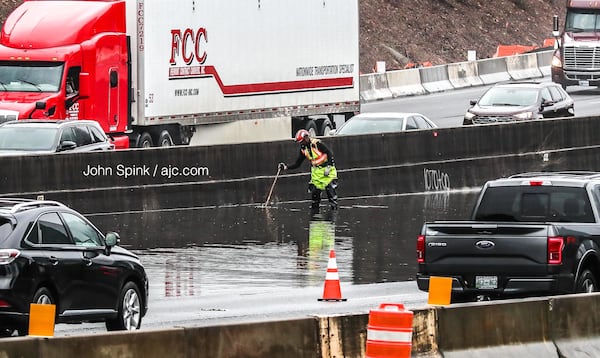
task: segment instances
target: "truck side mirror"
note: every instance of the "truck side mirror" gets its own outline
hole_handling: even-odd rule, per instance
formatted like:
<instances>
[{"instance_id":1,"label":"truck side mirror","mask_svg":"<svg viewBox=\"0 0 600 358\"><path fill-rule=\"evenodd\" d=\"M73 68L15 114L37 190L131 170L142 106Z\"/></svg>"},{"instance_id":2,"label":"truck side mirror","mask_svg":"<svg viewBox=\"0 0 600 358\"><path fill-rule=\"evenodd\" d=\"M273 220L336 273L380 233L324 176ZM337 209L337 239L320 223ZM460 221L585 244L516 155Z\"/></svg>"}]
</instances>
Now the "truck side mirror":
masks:
<instances>
[{"instance_id":1,"label":"truck side mirror","mask_svg":"<svg viewBox=\"0 0 600 358\"><path fill-rule=\"evenodd\" d=\"M560 36L559 27L559 22L558 17L559 16L555 15L553 17L553 29L552 33L553 37L557 38Z\"/></svg>"},{"instance_id":2,"label":"truck side mirror","mask_svg":"<svg viewBox=\"0 0 600 358\"><path fill-rule=\"evenodd\" d=\"M81 72L79 75L79 97L80 99L84 99L89 98L91 91L91 87L90 89L91 84L90 77L89 73Z\"/></svg>"}]
</instances>

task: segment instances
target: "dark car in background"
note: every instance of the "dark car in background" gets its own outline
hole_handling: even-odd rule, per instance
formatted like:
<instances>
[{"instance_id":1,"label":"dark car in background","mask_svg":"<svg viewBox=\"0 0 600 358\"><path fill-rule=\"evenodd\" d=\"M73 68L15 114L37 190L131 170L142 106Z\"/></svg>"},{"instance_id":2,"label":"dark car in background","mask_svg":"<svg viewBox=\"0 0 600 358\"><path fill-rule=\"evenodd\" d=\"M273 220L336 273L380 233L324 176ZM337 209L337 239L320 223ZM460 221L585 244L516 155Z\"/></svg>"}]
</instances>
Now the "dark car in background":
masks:
<instances>
[{"instance_id":1,"label":"dark car in background","mask_svg":"<svg viewBox=\"0 0 600 358\"><path fill-rule=\"evenodd\" d=\"M504 83L496 85L487 90L478 100L470 100L471 108L467 109L462 125L509 122L547 118L564 117L574 116L574 101L560 85L552 82L516 82L514 83Z\"/></svg>"},{"instance_id":2,"label":"dark car in background","mask_svg":"<svg viewBox=\"0 0 600 358\"><path fill-rule=\"evenodd\" d=\"M0 198L0 336L27 335L30 303L56 304L56 323L75 323L104 321L108 330L135 330L140 328L142 318L147 311L148 297L148 282L145 270L137 256L118 245L120 237L114 232L103 234L81 214L58 202L8 198Z\"/></svg>"},{"instance_id":3,"label":"dark car in background","mask_svg":"<svg viewBox=\"0 0 600 358\"><path fill-rule=\"evenodd\" d=\"M0 125L0 155L38 154L64 152L100 151L107 150L114 150L115 146L106 135L98 123L90 120L19 120L6 122Z\"/></svg>"},{"instance_id":4,"label":"dark car in background","mask_svg":"<svg viewBox=\"0 0 600 358\"><path fill-rule=\"evenodd\" d=\"M354 135L398 132L414 130L420 130L437 128L437 125L428 118L420 113L404 112L371 112L369 113L361 113L352 117L338 129L332 132L333 135Z\"/></svg>"}]
</instances>

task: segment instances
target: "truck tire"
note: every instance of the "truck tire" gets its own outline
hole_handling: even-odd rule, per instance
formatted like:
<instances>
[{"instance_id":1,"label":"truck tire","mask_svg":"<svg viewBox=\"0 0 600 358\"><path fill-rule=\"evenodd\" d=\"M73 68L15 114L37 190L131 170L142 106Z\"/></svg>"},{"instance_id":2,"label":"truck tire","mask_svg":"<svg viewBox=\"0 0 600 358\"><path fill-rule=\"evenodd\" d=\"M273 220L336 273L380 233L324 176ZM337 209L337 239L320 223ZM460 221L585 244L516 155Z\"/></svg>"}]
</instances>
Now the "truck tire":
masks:
<instances>
[{"instance_id":1,"label":"truck tire","mask_svg":"<svg viewBox=\"0 0 600 358\"><path fill-rule=\"evenodd\" d=\"M579 276L575 287L576 293L590 293L598 291L597 281L593 273L588 269L584 269Z\"/></svg>"},{"instance_id":2,"label":"truck tire","mask_svg":"<svg viewBox=\"0 0 600 358\"><path fill-rule=\"evenodd\" d=\"M154 145L151 135L147 132L142 132L142 134L140 136L138 143L138 147L142 148L146 148L153 147Z\"/></svg>"},{"instance_id":3,"label":"truck tire","mask_svg":"<svg viewBox=\"0 0 600 358\"><path fill-rule=\"evenodd\" d=\"M321 122L320 125L319 131L322 136L330 136L330 132L333 128L333 126L330 120L326 119Z\"/></svg>"},{"instance_id":4,"label":"truck tire","mask_svg":"<svg viewBox=\"0 0 600 358\"><path fill-rule=\"evenodd\" d=\"M318 135L318 131L317 126L314 120L310 120L306 122L305 128L309 133L312 139Z\"/></svg>"},{"instance_id":5,"label":"truck tire","mask_svg":"<svg viewBox=\"0 0 600 358\"><path fill-rule=\"evenodd\" d=\"M168 130L162 130L158 138L157 145L157 146L164 147L169 147L174 145L173 140Z\"/></svg>"}]
</instances>

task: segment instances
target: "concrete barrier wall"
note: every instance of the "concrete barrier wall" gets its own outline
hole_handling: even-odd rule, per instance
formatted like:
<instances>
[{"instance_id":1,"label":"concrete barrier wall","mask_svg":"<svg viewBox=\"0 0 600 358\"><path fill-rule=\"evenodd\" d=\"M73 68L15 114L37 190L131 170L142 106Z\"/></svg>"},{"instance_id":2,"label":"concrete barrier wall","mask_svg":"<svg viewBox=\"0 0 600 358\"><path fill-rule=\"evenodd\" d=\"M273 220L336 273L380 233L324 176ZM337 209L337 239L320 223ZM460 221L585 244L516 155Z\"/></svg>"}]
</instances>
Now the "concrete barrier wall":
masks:
<instances>
[{"instance_id":1,"label":"concrete barrier wall","mask_svg":"<svg viewBox=\"0 0 600 358\"><path fill-rule=\"evenodd\" d=\"M544 77L551 76L551 64L553 55L553 51L544 51L542 52L538 52L537 55L537 60L539 68L541 72Z\"/></svg>"},{"instance_id":2,"label":"concrete barrier wall","mask_svg":"<svg viewBox=\"0 0 600 358\"><path fill-rule=\"evenodd\" d=\"M573 295L553 298L549 302L551 309L549 313L550 329L551 336L556 345L557 350L565 357L575 357L579 356L596 357L600 357L600 300L596 294L592 295Z\"/></svg>"},{"instance_id":3,"label":"concrete barrier wall","mask_svg":"<svg viewBox=\"0 0 600 358\"><path fill-rule=\"evenodd\" d=\"M419 68L422 84L426 91L430 93L439 92L447 90L454 89L449 79L448 70L448 65L440 65L431 67Z\"/></svg>"},{"instance_id":4,"label":"concrete barrier wall","mask_svg":"<svg viewBox=\"0 0 600 358\"><path fill-rule=\"evenodd\" d=\"M362 101L373 101L387 99L392 98L392 94L387 81L387 77L385 73L376 73L372 74L364 75L360 77L360 96Z\"/></svg>"},{"instance_id":5,"label":"concrete barrier wall","mask_svg":"<svg viewBox=\"0 0 600 358\"><path fill-rule=\"evenodd\" d=\"M421 95L427 93L421 82L420 71L417 69L410 69L408 70L387 72L387 77L389 88L393 97L397 97L413 95Z\"/></svg>"},{"instance_id":6,"label":"concrete barrier wall","mask_svg":"<svg viewBox=\"0 0 600 358\"><path fill-rule=\"evenodd\" d=\"M360 75L360 85L361 101L366 102L402 96L426 94L467 87L484 85L511 80L522 80L550 76L550 64L553 51L540 51L542 52L464 62L414 69L389 71L383 74L379 73Z\"/></svg>"},{"instance_id":7,"label":"concrete barrier wall","mask_svg":"<svg viewBox=\"0 0 600 358\"><path fill-rule=\"evenodd\" d=\"M311 317L299 319L189 328L175 328L155 331L119 332L83 336L42 338L26 337L3 339L0 348L0 357L28 357L51 358L83 356L87 358L130 357L211 358L263 357L308 358L361 358L365 356L367 337L368 312L327 317ZM600 355L600 293L586 294L438 306L413 309L412 357L428 358L477 357L505 358L540 357L596 357Z\"/></svg>"},{"instance_id":8,"label":"concrete barrier wall","mask_svg":"<svg viewBox=\"0 0 600 358\"><path fill-rule=\"evenodd\" d=\"M510 358L535 357L558 358L557 352L549 337L548 304L546 300L533 299L517 301L471 305L461 305L446 308L442 307L437 310L437 326L438 348L445 358L452 357L487 357Z\"/></svg>"},{"instance_id":9,"label":"concrete barrier wall","mask_svg":"<svg viewBox=\"0 0 600 358\"><path fill-rule=\"evenodd\" d=\"M542 77L542 73L538 67L537 56L534 52L530 54L528 54L506 57L507 63L507 67L509 75L515 80L519 80Z\"/></svg>"},{"instance_id":10,"label":"concrete barrier wall","mask_svg":"<svg viewBox=\"0 0 600 358\"><path fill-rule=\"evenodd\" d=\"M182 147L128 150L111 153L76 153L56 155L9 157L0 157L4 174L0 179L1 195L34 198L42 194L46 199L63 201L82 212L106 212L246 204L253 205L264 203L280 161L292 162L298 154L298 146L290 140L272 142L198 147ZM600 137L595 135L600 129L598 117L559 119L459 128L441 128L436 130L357 136L329 137L323 140L334 150L338 170L340 197L434 191L480 186L487 180L524 171L543 170L592 170L600 168L600 157L593 154L600 145ZM290 200L307 200L308 163L301 168L281 173L272 195L271 203ZM173 171L185 169L208 169L206 174L169 176ZM105 172L86 176L89 168ZM137 171L125 177L125 169ZM365 150L356 151L357 146Z\"/></svg>"},{"instance_id":11,"label":"concrete barrier wall","mask_svg":"<svg viewBox=\"0 0 600 358\"><path fill-rule=\"evenodd\" d=\"M460 88L483 85L483 82L480 77L479 79L477 62L473 61L469 62L464 62L449 64L447 68L449 80L454 88Z\"/></svg>"},{"instance_id":12,"label":"concrete barrier wall","mask_svg":"<svg viewBox=\"0 0 600 358\"><path fill-rule=\"evenodd\" d=\"M488 59L477 61L478 71L479 76L485 85L512 80L508 73L506 59L504 58L491 58L493 59Z\"/></svg>"}]
</instances>

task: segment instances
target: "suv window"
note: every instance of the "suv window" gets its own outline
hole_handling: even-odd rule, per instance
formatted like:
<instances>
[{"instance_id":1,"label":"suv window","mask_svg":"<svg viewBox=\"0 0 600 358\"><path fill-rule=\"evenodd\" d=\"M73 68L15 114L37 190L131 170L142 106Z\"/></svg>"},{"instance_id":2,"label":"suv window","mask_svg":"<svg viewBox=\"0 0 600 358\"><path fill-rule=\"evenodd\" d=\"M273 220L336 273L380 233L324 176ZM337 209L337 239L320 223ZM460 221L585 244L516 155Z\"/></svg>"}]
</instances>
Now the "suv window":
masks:
<instances>
[{"instance_id":1,"label":"suv window","mask_svg":"<svg viewBox=\"0 0 600 358\"><path fill-rule=\"evenodd\" d=\"M68 213L61 213L62 216L73 237L75 245L82 246L102 246L102 241L97 231L90 225L85 221L79 217L75 215Z\"/></svg>"},{"instance_id":2,"label":"suv window","mask_svg":"<svg viewBox=\"0 0 600 358\"><path fill-rule=\"evenodd\" d=\"M553 101L552 97L548 88L543 88L541 91L541 99L542 103L546 101Z\"/></svg>"},{"instance_id":3,"label":"suv window","mask_svg":"<svg viewBox=\"0 0 600 358\"><path fill-rule=\"evenodd\" d=\"M502 221L550 221L592 223L594 219L590 203L585 188L545 186L505 186L501 187L488 187L485 191L476 214L475 220Z\"/></svg>"},{"instance_id":4,"label":"suv window","mask_svg":"<svg viewBox=\"0 0 600 358\"><path fill-rule=\"evenodd\" d=\"M413 116L414 119L417 124L417 127L420 129L430 129L431 127L430 125L423 117L419 116Z\"/></svg>"},{"instance_id":5,"label":"suv window","mask_svg":"<svg viewBox=\"0 0 600 358\"><path fill-rule=\"evenodd\" d=\"M73 128L68 127L66 128L64 128L61 134L60 140L60 144L61 143L65 141L69 141L77 143L76 140L75 135L72 129Z\"/></svg>"},{"instance_id":6,"label":"suv window","mask_svg":"<svg viewBox=\"0 0 600 358\"><path fill-rule=\"evenodd\" d=\"M40 216L27 237L27 241L28 241L34 244L50 245L55 244L73 244L69 238L66 230L58 214L54 212L55 213L47 213Z\"/></svg>"},{"instance_id":7,"label":"suv window","mask_svg":"<svg viewBox=\"0 0 600 358\"><path fill-rule=\"evenodd\" d=\"M555 102L559 102L563 100L564 98L564 97L558 87L552 86L548 88L551 94L553 99Z\"/></svg>"},{"instance_id":8,"label":"suv window","mask_svg":"<svg viewBox=\"0 0 600 358\"><path fill-rule=\"evenodd\" d=\"M87 126L73 126L72 128L74 132L76 141L78 147L87 145L92 144L92 139L90 134L87 128Z\"/></svg>"},{"instance_id":9,"label":"suv window","mask_svg":"<svg viewBox=\"0 0 600 358\"><path fill-rule=\"evenodd\" d=\"M13 230L12 224L9 220L2 218L0 218L0 241L2 241L8 237Z\"/></svg>"},{"instance_id":10,"label":"suv window","mask_svg":"<svg viewBox=\"0 0 600 358\"><path fill-rule=\"evenodd\" d=\"M406 130L413 130L418 129L418 125L417 124L412 116L406 118Z\"/></svg>"},{"instance_id":11,"label":"suv window","mask_svg":"<svg viewBox=\"0 0 600 358\"><path fill-rule=\"evenodd\" d=\"M93 126L90 126L88 127L92 135L92 139L93 143L102 143L106 141L105 137L97 128Z\"/></svg>"}]
</instances>

